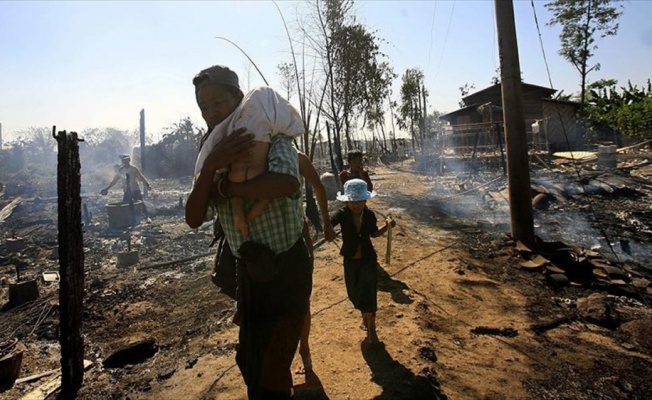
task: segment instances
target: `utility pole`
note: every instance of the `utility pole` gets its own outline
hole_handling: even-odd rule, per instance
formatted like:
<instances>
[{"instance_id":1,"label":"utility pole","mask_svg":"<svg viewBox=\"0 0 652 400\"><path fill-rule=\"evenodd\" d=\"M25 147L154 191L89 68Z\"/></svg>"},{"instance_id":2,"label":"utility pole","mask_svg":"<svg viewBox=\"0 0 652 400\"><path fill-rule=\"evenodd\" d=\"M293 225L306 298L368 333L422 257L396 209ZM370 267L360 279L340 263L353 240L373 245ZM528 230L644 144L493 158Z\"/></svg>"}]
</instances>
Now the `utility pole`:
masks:
<instances>
[{"instance_id":1,"label":"utility pole","mask_svg":"<svg viewBox=\"0 0 652 400\"><path fill-rule=\"evenodd\" d=\"M513 239L532 244L534 240L533 213L530 191L530 173L524 112L517 41L512 0L494 0L500 60L503 115L506 138L509 199L511 223L511 231Z\"/></svg>"},{"instance_id":2,"label":"utility pole","mask_svg":"<svg viewBox=\"0 0 652 400\"><path fill-rule=\"evenodd\" d=\"M145 175L145 168L146 164L145 159L145 114L144 109L141 109L140 114L140 154L141 166L141 170ZM143 195L147 199L148 191L146 184L143 188Z\"/></svg>"}]
</instances>

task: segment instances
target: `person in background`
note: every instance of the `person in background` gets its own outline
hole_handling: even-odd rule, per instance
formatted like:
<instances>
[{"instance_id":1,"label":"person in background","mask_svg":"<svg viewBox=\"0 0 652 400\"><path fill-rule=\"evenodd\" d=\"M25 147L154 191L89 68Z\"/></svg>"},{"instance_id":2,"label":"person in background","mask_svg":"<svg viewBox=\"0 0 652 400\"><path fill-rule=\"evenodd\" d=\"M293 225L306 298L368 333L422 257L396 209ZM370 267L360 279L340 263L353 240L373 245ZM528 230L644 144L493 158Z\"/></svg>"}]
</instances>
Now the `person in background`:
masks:
<instances>
[{"instance_id":1,"label":"person in background","mask_svg":"<svg viewBox=\"0 0 652 400\"><path fill-rule=\"evenodd\" d=\"M330 221L333 227L340 225L342 234L342 246L339 254L343 256L344 275L348 298L356 309L360 310L362 317L362 326L367 332L366 340L370 343L379 343L376 328L377 296L377 255L370 238L378 237L386 233L388 226L386 222L379 230L375 214L366 205L367 200L371 199L377 193L368 191L368 184L362 179L350 179L344 185L343 192L338 193L337 200L345 202L345 206L333 214ZM391 227L395 226L395 221L390 221Z\"/></svg>"},{"instance_id":2,"label":"person in background","mask_svg":"<svg viewBox=\"0 0 652 400\"><path fill-rule=\"evenodd\" d=\"M363 153L359 150L355 149L349 151L347 155L348 165L348 169L341 171L339 175L342 186L350 179L360 179L364 180L367 184L367 190L371 192L373 189L373 184L369 176L368 172L364 169L363 164Z\"/></svg>"},{"instance_id":3,"label":"person in background","mask_svg":"<svg viewBox=\"0 0 652 400\"><path fill-rule=\"evenodd\" d=\"M151 185L145 177L137 167L131 164L131 159L129 155L120 155L121 165L115 170L115 174L113 179L108 186L100 191L101 195L107 195L109 190L119 182L121 182L123 190L123 203L128 203L132 201L143 201L142 191L141 192L139 183L143 183L148 190L151 190ZM144 203L142 205L145 216L149 219L149 216Z\"/></svg>"},{"instance_id":4,"label":"person in background","mask_svg":"<svg viewBox=\"0 0 652 400\"><path fill-rule=\"evenodd\" d=\"M127 155L120 155L121 165L116 171L113 179L106 188L101 190L101 195L107 195L109 190L119 182L121 181L123 188L123 202L127 203L131 200L135 201L139 200L142 201L143 199L139 184L140 181L146 186L148 190L151 190L151 186L148 181L138 168L130 163L132 159ZM127 186L127 178L129 181L129 186Z\"/></svg>"},{"instance_id":5,"label":"person in background","mask_svg":"<svg viewBox=\"0 0 652 400\"><path fill-rule=\"evenodd\" d=\"M300 193L299 157L290 137L283 135L274 135L270 140L266 170L254 178L238 183L230 181L227 174L221 174L215 182L215 174L237 161L251 156L254 145L254 135L245 133L247 127L241 127L212 144L205 143L202 149L208 149L195 180L186 204L186 222L192 228L197 228L204 222L210 203L216 204L217 214L228 244L236 260L238 272L238 308L241 313L236 361L246 383L248 399L291 399L293 387L291 365L304 324L312 288L312 271L309 251L303 238L304 216ZM210 131L232 114L243 99L236 74L224 66L213 66L201 71L193 79L197 103ZM251 222L246 239L234 223L233 196L243 198L246 211L258 199L268 200L260 215Z\"/></svg>"}]
</instances>

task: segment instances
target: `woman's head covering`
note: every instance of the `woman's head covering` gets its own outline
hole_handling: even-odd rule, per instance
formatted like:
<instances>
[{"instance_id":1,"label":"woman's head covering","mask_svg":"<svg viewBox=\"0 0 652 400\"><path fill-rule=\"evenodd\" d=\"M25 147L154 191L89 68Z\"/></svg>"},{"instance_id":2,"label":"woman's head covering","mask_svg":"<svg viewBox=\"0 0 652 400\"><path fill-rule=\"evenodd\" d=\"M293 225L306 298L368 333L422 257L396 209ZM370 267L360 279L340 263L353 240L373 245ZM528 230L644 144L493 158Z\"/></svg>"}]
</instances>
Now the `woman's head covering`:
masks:
<instances>
[{"instance_id":1,"label":"woman's head covering","mask_svg":"<svg viewBox=\"0 0 652 400\"><path fill-rule=\"evenodd\" d=\"M200 71L193 79L193 83L196 93L203 87L216 84L230 86L236 89L240 90L239 81L237 74L226 66L215 65Z\"/></svg>"}]
</instances>

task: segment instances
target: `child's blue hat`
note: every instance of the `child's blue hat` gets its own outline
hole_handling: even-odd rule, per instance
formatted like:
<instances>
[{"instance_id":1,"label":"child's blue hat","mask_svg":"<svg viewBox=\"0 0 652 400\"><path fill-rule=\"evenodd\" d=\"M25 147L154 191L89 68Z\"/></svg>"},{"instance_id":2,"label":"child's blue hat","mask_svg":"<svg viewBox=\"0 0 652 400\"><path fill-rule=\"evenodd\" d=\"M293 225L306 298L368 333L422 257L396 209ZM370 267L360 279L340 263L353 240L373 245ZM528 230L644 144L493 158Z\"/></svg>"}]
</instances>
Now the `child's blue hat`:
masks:
<instances>
[{"instance_id":1,"label":"child's blue hat","mask_svg":"<svg viewBox=\"0 0 652 400\"><path fill-rule=\"evenodd\" d=\"M367 189L367 182L361 179L352 179L347 181L344 185L343 192L338 192L336 198L338 200L344 202L352 202L365 201L370 199L376 195L376 191L369 192Z\"/></svg>"}]
</instances>

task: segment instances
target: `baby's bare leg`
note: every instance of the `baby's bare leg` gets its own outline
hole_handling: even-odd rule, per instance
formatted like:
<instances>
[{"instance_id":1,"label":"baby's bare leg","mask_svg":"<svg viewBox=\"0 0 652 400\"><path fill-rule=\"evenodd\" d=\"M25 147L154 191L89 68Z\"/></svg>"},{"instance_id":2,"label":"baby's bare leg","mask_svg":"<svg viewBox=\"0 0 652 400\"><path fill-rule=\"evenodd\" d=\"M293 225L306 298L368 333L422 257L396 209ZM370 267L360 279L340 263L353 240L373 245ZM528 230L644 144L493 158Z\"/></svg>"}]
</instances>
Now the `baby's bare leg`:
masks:
<instances>
[{"instance_id":1,"label":"baby's bare leg","mask_svg":"<svg viewBox=\"0 0 652 400\"><path fill-rule=\"evenodd\" d=\"M266 172L267 168L267 156L269 149L269 143L254 141L254 145L251 150L252 155L231 165L231 170L229 174L229 180L236 183L243 182L254 178ZM258 199L251 208L249 212L245 216L244 201L240 198L233 198L232 202L234 217L234 224L246 238L248 235L248 224L263 213L267 200Z\"/></svg>"},{"instance_id":2,"label":"baby's bare leg","mask_svg":"<svg viewBox=\"0 0 652 400\"><path fill-rule=\"evenodd\" d=\"M244 199L239 197L234 197L231 199L233 211L234 225L241 233L245 238L248 237L248 225L246 221L244 206Z\"/></svg>"}]
</instances>

